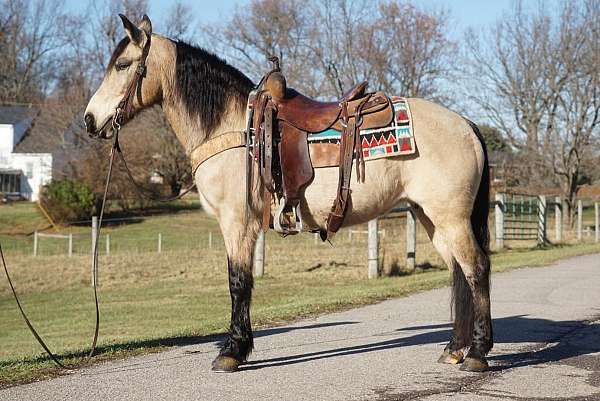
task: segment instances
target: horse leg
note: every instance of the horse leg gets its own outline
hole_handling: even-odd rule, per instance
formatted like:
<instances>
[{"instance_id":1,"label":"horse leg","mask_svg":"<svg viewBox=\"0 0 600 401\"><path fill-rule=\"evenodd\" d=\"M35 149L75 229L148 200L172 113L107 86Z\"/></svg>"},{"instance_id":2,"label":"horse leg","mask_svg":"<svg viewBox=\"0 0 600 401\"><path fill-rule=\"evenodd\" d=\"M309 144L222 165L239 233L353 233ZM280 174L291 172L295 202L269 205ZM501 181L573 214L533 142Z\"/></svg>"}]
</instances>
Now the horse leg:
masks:
<instances>
[{"instance_id":1,"label":"horse leg","mask_svg":"<svg viewBox=\"0 0 600 401\"><path fill-rule=\"evenodd\" d=\"M212 370L218 372L234 372L238 370L239 365L246 361L253 348L253 336L250 318L250 308L253 284L252 266L254 246L258 231L258 221L253 221L243 225L243 218L236 222L229 219L219 219L224 238L227 252L229 287L231 299L231 318L230 327L225 340L222 344L219 354L212 364Z\"/></svg>"},{"instance_id":2,"label":"horse leg","mask_svg":"<svg viewBox=\"0 0 600 401\"><path fill-rule=\"evenodd\" d=\"M453 290L453 303L452 307L454 318L453 329L453 333L449 342L438 360L439 363L456 364L462 363L464 359L464 354L463 349L469 345L471 341L471 335L473 324L473 316L471 296L469 288L465 291L460 288L460 282L456 282L457 274L462 276L462 272L453 256L447 240L439 229L438 231L431 220L425 213L421 207L413 205L416 214L421 224L425 229L432 243L448 267L455 279ZM469 299L461 299L465 297Z\"/></svg>"},{"instance_id":3,"label":"horse leg","mask_svg":"<svg viewBox=\"0 0 600 401\"><path fill-rule=\"evenodd\" d=\"M450 245L453 255L460 268L454 271L454 283L455 307L462 303L460 311L457 306L456 313L462 324L458 334L455 326L455 332L457 344L449 344L451 349L463 345L467 337L466 331L471 330L469 351L464 360L461 370L480 372L487 369L488 365L485 356L493 346L493 337L490 304L490 263L489 256L478 244L472 229L470 220L466 219L465 221L450 225L447 231ZM463 313L469 313L469 316L458 316Z\"/></svg>"}]
</instances>

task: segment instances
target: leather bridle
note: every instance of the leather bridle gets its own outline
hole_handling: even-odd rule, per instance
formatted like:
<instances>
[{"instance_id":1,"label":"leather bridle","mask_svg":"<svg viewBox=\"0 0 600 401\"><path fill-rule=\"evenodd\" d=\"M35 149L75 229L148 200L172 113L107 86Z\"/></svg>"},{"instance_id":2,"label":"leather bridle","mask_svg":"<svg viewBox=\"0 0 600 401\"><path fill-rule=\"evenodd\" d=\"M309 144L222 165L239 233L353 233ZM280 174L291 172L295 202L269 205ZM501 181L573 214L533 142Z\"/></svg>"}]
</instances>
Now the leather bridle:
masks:
<instances>
[{"instance_id":1,"label":"leather bridle","mask_svg":"<svg viewBox=\"0 0 600 401\"><path fill-rule=\"evenodd\" d=\"M143 105L142 94L142 81L146 76L147 68L146 63L150 48L151 42L151 35L146 34L146 42L142 50L142 54L137 66L134 77L128 86L123 97L116 107L112 122L112 127L114 131L120 130L121 126L132 118L133 118L135 112L133 102L134 104L134 95L137 96L138 104Z\"/></svg>"}]
</instances>

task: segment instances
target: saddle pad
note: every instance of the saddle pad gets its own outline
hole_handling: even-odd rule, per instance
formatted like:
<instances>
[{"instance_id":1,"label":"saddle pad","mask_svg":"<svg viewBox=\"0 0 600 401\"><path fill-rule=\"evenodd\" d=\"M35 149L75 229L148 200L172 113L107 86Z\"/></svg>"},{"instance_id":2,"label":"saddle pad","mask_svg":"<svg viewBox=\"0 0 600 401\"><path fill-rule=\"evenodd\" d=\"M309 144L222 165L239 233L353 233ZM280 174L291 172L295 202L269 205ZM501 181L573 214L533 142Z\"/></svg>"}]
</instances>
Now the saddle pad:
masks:
<instances>
[{"instance_id":1,"label":"saddle pad","mask_svg":"<svg viewBox=\"0 0 600 401\"><path fill-rule=\"evenodd\" d=\"M365 160L370 160L395 156L413 154L416 150L412 126L412 119L407 99L400 97L391 97L395 115L394 119L389 126L381 128L364 130L360 131L363 153ZM341 132L331 129L309 135L308 141L314 168L334 166L338 165L339 153L339 145L341 138Z\"/></svg>"}]
</instances>

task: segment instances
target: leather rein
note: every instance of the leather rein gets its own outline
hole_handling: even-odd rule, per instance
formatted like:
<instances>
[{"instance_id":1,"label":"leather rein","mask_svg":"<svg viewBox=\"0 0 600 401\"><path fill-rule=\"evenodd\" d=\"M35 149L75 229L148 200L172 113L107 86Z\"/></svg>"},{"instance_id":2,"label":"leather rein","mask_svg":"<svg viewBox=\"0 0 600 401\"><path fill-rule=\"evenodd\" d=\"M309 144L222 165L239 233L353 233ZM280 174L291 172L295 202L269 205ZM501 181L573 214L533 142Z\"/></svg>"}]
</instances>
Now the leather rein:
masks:
<instances>
[{"instance_id":1,"label":"leather rein","mask_svg":"<svg viewBox=\"0 0 600 401\"><path fill-rule=\"evenodd\" d=\"M121 126L132 118L134 114L133 98L137 95L139 104L143 105L141 94L141 87L142 81L146 74L146 60L150 49L151 35L147 35L147 41L142 51L142 56L137 66L134 78L129 85L122 99L117 106L112 120L113 138L109 159L109 165L103 193L100 213L98 223L98 231L93 246L92 279L95 308L95 327L90 352L78 363L70 365L64 364L50 349L34 327L24 310L10 276L2 248L0 243L0 258L14 299L25 323L34 337L55 364L61 368L68 370L73 370L88 365L96 350L99 333L100 316L97 287L98 271L98 246L109 187L111 180L115 157L117 153L125 166L126 173L140 195L154 201L161 201L166 202L181 198L195 187L195 183L174 197L163 199L157 199L143 194L143 187L135 181L122 153L118 139ZM107 140L106 134L99 137Z\"/></svg>"},{"instance_id":2,"label":"leather rein","mask_svg":"<svg viewBox=\"0 0 600 401\"><path fill-rule=\"evenodd\" d=\"M112 173L115 155L118 148L118 135L115 135L110 153L109 166L103 194L101 208L98 225L98 230L93 247L92 278L95 307L95 328L90 351L78 364L67 365L61 362L56 355L52 352L34 327L24 310L22 306L13 284L7 266L2 248L0 243L0 257L13 297L22 316L31 333L53 362L61 368L68 370L73 370L81 367L87 365L94 354L96 350L99 329L100 317L97 287L98 271L98 247L107 196Z\"/></svg>"}]
</instances>

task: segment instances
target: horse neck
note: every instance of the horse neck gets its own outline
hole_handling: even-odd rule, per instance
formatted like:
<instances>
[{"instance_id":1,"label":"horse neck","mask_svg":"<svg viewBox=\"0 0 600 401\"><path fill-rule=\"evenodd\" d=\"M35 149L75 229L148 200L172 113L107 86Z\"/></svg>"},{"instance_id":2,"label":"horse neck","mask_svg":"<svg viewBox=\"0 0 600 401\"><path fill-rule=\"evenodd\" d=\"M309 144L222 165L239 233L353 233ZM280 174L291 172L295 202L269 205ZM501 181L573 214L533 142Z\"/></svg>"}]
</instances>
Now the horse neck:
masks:
<instances>
[{"instance_id":1,"label":"horse neck","mask_svg":"<svg viewBox=\"0 0 600 401\"><path fill-rule=\"evenodd\" d=\"M204 127L199 116L189 113L187 105L187 99L183 99L181 95L176 88L176 44L165 38L159 37L158 50L165 55L160 63L162 98L161 105L166 117L178 139L188 154L194 149L210 138L227 132L244 130L245 126L245 104L234 98L230 99L225 106L219 125L209 133Z\"/></svg>"}]
</instances>

